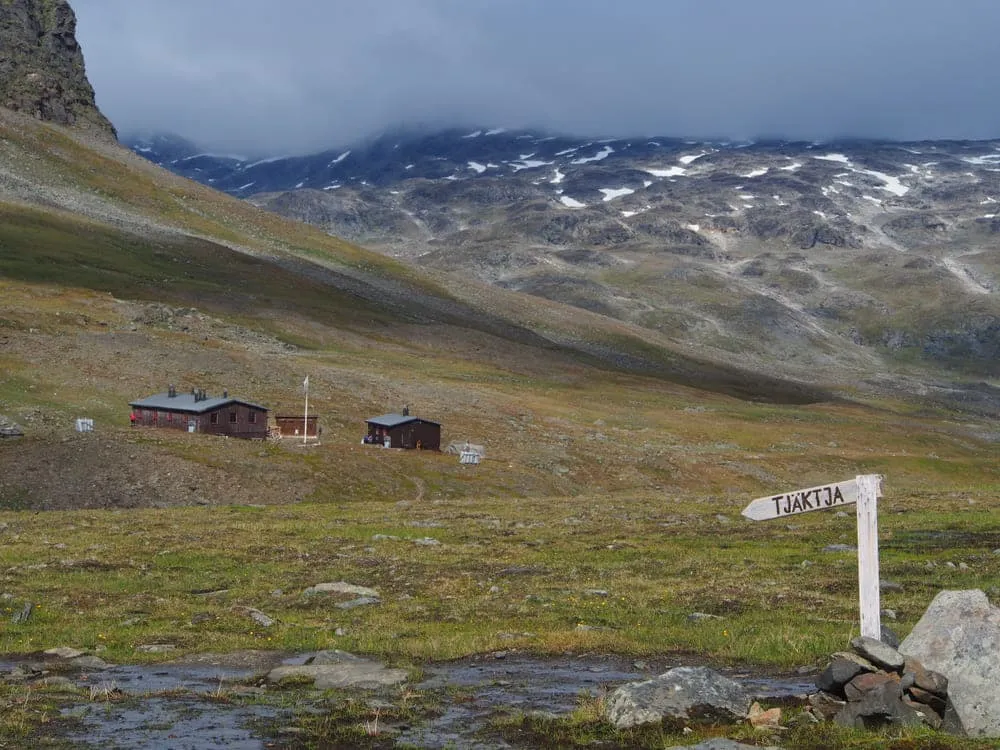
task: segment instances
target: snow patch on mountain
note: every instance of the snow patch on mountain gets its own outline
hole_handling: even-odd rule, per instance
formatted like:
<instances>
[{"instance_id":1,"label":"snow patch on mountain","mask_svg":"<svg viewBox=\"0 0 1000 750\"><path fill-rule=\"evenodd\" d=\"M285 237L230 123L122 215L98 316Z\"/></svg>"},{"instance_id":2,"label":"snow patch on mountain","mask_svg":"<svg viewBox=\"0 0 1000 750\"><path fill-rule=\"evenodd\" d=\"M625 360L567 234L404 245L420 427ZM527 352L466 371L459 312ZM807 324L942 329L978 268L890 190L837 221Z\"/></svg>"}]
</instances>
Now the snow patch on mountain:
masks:
<instances>
[{"instance_id":1,"label":"snow patch on mountain","mask_svg":"<svg viewBox=\"0 0 1000 750\"><path fill-rule=\"evenodd\" d=\"M331 161L328 165L328 167L332 167L340 163L350 155L351 150L347 150Z\"/></svg>"},{"instance_id":2,"label":"snow patch on mountain","mask_svg":"<svg viewBox=\"0 0 1000 750\"><path fill-rule=\"evenodd\" d=\"M624 187L622 188L601 188L600 192L604 194L603 202L609 202L617 198L632 194L636 191L633 189Z\"/></svg>"},{"instance_id":3,"label":"snow patch on mountain","mask_svg":"<svg viewBox=\"0 0 1000 750\"><path fill-rule=\"evenodd\" d=\"M605 145L596 155L588 157L582 157L571 162L573 164L584 164L603 160L615 152L612 147Z\"/></svg>"},{"instance_id":4,"label":"snow patch on mountain","mask_svg":"<svg viewBox=\"0 0 1000 750\"><path fill-rule=\"evenodd\" d=\"M667 177L682 176L686 174L686 168L677 166L672 166L666 169L646 168L642 170L656 177Z\"/></svg>"},{"instance_id":5,"label":"snow patch on mountain","mask_svg":"<svg viewBox=\"0 0 1000 750\"><path fill-rule=\"evenodd\" d=\"M837 162L847 164L851 164L850 160L846 155L838 153L828 153L827 155L815 156L812 158L819 160Z\"/></svg>"}]
</instances>

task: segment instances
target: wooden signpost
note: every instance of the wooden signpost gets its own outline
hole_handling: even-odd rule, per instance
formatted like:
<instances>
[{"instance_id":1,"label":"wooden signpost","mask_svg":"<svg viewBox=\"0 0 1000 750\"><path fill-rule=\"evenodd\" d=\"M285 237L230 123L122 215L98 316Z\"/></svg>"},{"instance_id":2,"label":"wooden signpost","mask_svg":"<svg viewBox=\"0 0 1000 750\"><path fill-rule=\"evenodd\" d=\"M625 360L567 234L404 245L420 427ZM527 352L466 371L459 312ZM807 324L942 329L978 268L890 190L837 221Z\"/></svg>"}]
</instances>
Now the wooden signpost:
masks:
<instances>
[{"instance_id":1,"label":"wooden signpost","mask_svg":"<svg viewBox=\"0 0 1000 750\"><path fill-rule=\"evenodd\" d=\"M877 521L877 498L881 496L881 475L857 475L856 479L758 498L745 507L741 514L753 521L770 520L816 510L827 510L850 504L856 504L858 550L861 635L881 640L879 575Z\"/></svg>"}]
</instances>

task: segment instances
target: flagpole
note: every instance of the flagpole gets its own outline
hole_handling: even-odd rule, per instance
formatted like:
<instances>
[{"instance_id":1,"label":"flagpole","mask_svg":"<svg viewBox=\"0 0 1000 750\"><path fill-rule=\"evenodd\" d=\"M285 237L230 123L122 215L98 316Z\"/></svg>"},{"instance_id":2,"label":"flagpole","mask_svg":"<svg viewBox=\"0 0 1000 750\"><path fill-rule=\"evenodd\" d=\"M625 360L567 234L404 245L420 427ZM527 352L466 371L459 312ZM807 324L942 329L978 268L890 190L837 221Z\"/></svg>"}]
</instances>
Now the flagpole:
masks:
<instances>
[{"instance_id":1,"label":"flagpole","mask_svg":"<svg viewBox=\"0 0 1000 750\"><path fill-rule=\"evenodd\" d=\"M304 381L305 397L304 423L303 436L303 443L306 444L308 436L308 383L309 379L307 375Z\"/></svg>"}]
</instances>

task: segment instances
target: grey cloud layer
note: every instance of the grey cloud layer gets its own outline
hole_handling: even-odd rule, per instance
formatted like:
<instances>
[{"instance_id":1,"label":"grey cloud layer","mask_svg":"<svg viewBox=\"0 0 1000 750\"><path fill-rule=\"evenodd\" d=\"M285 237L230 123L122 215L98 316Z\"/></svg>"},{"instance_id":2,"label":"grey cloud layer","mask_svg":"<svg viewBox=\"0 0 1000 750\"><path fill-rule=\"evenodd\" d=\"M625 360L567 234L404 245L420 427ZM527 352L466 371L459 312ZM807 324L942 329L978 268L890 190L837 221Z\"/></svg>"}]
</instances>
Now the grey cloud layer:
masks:
<instances>
[{"instance_id":1,"label":"grey cloud layer","mask_svg":"<svg viewBox=\"0 0 1000 750\"><path fill-rule=\"evenodd\" d=\"M842 136L907 138L1000 138L1000 99L998 92L1000 4L990 0L610 0L169 0L71 0L79 19L78 32L99 104L121 130L147 129L175 131L210 146L269 153L301 151L344 144L397 124L526 126L591 135L648 134L737 138L767 135L815 139Z\"/></svg>"}]
</instances>

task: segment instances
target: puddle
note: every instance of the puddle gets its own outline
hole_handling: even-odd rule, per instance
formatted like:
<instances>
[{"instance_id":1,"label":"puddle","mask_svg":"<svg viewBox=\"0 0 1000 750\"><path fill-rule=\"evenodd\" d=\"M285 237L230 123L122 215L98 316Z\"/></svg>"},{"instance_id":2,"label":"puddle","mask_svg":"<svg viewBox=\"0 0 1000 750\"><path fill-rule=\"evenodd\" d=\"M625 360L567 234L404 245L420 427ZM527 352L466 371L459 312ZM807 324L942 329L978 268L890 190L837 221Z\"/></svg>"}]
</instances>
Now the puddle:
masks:
<instances>
[{"instance_id":1,"label":"puddle","mask_svg":"<svg viewBox=\"0 0 1000 750\"><path fill-rule=\"evenodd\" d=\"M142 666L116 666L106 670L75 672L67 675L78 687L95 692L117 690L125 695L117 700L81 702L62 711L62 716L76 720L69 734L61 735L76 747L139 750L207 750L223 747L238 750L262 750L276 745L267 729L292 721L291 712L260 704L240 705L239 700L222 700L220 695L238 696L246 683L274 664L302 664L310 654L284 658L270 653L244 664L214 663L206 657L195 663ZM501 740L476 738L493 718L518 713L544 712L558 715L572 711L582 698L594 698L626 682L648 679L682 663L645 664L615 657L571 656L541 659L512 653L476 657L424 667L422 681L411 686L414 690L459 696L440 715L416 726L410 726L394 737L397 745L418 748L438 748L450 745L466 748L498 749L511 747ZM811 677L763 678L740 672L727 672L759 698L774 702L802 695L814 689ZM32 659L0 662L0 674L7 673Z\"/></svg>"},{"instance_id":2,"label":"puddle","mask_svg":"<svg viewBox=\"0 0 1000 750\"><path fill-rule=\"evenodd\" d=\"M397 738L402 745L423 748L437 748L451 744L460 747L490 749L511 747L500 740L492 740L493 744L477 744L475 736L492 718L507 714L541 712L563 714L574 710L582 698L593 698L610 691L624 683L649 679L682 664L676 663L638 668L641 663L613 657L583 656L539 659L520 655L508 655L501 659L485 656L425 668L425 678L415 689L462 688L465 697L431 722L411 728ZM816 689L810 677L780 679L750 677L745 674L727 673L747 687L755 698L773 700L801 696Z\"/></svg>"},{"instance_id":3,"label":"puddle","mask_svg":"<svg viewBox=\"0 0 1000 750\"><path fill-rule=\"evenodd\" d=\"M220 705L196 696L181 696L174 698L142 698L124 703L88 704L81 709L68 709L64 714L78 719L81 723L78 730L66 735L66 739L81 747L129 750L142 748L146 750L208 750L222 747L237 750L263 750L269 741L257 735L253 728L255 722L275 718L278 713L268 707Z\"/></svg>"}]
</instances>

